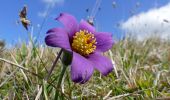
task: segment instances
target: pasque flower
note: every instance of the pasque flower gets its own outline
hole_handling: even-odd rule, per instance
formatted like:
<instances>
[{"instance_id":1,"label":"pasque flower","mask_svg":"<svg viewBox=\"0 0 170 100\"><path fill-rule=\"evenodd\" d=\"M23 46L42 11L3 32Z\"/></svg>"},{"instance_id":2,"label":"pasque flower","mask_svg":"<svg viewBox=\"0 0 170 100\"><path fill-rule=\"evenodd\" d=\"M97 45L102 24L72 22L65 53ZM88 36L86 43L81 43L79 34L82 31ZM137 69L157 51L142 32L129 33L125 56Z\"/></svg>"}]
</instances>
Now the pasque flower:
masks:
<instances>
[{"instance_id":1,"label":"pasque flower","mask_svg":"<svg viewBox=\"0 0 170 100\"><path fill-rule=\"evenodd\" d=\"M45 39L45 41L48 46L57 47L64 49L64 50L72 53L71 71L71 75L72 81L76 82L77 83L84 83L88 81L92 75L94 70L95 69L96 69L105 76L110 73L113 69L113 66L110 59L102 55L102 53L109 50L112 46L114 44L111 33L103 32L96 32L94 27L84 20L81 20L79 24L73 15L72 17L72 15L65 13L61 13L59 17L56 18L56 20L64 24L64 28L61 28L57 27L49 30Z\"/></svg>"}]
</instances>

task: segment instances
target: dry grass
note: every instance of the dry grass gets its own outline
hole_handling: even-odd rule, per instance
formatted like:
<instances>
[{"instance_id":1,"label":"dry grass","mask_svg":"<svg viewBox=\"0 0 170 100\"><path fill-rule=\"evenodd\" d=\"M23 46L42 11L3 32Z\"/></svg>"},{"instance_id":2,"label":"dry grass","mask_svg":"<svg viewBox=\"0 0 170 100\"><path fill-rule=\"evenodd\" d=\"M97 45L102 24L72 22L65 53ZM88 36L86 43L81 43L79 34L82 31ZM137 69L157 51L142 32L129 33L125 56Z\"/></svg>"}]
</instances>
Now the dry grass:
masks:
<instances>
[{"instance_id":1,"label":"dry grass","mask_svg":"<svg viewBox=\"0 0 170 100\"><path fill-rule=\"evenodd\" d=\"M69 69L68 68L63 81L62 89L57 89L60 93L60 99L110 99L108 100L119 99L133 100L140 99L157 99L168 98L170 95L170 73L169 69L170 63L170 41L163 41L158 38L151 38L142 42L137 41L133 39L128 38L115 44L110 53L106 53L115 63L116 70L111 73L106 77L100 76L102 75L98 72L96 70L91 79L87 83L82 85L73 83L70 79ZM23 99L30 100L35 99L39 90L41 85L44 87L40 99L54 99L54 97L56 90L57 79L62 66L61 61L59 61L55 68L49 81L45 85L43 78L47 75L48 71L54 60L56 56L58 51L57 49L41 46L36 47L36 50L31 44L27 45L23 43L19 46L9 49L3 49L3 52L0 52L0 58L4 58L0 60L0 99L20 100Z\"/></svg>"}]
</instances>

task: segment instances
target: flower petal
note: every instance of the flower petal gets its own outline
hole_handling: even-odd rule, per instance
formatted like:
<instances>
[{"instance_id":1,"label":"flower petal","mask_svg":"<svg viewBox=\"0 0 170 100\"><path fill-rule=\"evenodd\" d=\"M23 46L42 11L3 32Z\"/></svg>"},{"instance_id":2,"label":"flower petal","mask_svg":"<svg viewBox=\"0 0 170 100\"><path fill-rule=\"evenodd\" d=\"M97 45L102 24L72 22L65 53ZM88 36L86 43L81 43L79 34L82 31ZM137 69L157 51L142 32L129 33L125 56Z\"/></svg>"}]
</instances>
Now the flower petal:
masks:
<instances>
[{"instance_id":1,"label":"flower petal","mask_svg":"<svg viewBox=\"0 0 170 100\"><path fill-rule=\"evenodd\" d=\"M50 29L47 33L48 34L45 38L45 43L49 46L55 47L59 47L69 51L71 51L71 49L69 41L68 35L64 29L60 28L52 28L54 29Z\"/></svg>"},{"instance_id":2,"label":"flower petal","mask_svg":"<svg viewBox=\"0 0 170 100\"><path fill-rule=\"evenodd\" d=\"M71 77L74 82L78 83L82 83L82 84L89 80L93 73L94 69L94 68L91 62L86 59L86 58L75 52L73 52L73 57L71 67Z\"/></svg>"},{"instance_id":3,"label":"flower petal","mask_svg":"<svg viewBox=\"0 0 170 100\"><path fill-rule=\"evenodd\" d=\"M107 50L111 49L114 43L111 33L101 32L97 32L96 34L95 32L95 37L97 42L96 46L97 46L96 50L102 52L109 51Z\"/></svg>"},{"instance_id":4,"label":"flower petal","mask_svg":"<svg viewBox=\"0 0 170 100\"><path fill-rule=\"evenodd\" d=\"M75 33L76 33L78 29L78 25L77 21L74 16L71 15L66 13L61 13L59 17L56 18L56 20L57 20L64 24L65 27L68 33L70 38L72 38Z\"/></svg>"},{"instance_id":5,"label":"flower petal","mask_svg":"<svg viewBox=\"0 0 170 100\"><path fill-rule=\"evenodd\" d=\"M106 76L107 75L113 70L113 65L111 61L111 60L106 57L101 55L102 54L96 53L89 55L88 61L89 59L92 63L93 62L94 67L102 73L102 75Z\"/></svg>"},{"instance_id":6,"label":"flower petal","mask_svg":"<svg viewBox=\"0 0 170 100\"><path fill-rule=\"evenodd\" d=\"M86 21L85 20L81 20L79 27L80 30L87 30L89 32L94 33L95 32L95 28Z\"/></svg>"}]
</instances>

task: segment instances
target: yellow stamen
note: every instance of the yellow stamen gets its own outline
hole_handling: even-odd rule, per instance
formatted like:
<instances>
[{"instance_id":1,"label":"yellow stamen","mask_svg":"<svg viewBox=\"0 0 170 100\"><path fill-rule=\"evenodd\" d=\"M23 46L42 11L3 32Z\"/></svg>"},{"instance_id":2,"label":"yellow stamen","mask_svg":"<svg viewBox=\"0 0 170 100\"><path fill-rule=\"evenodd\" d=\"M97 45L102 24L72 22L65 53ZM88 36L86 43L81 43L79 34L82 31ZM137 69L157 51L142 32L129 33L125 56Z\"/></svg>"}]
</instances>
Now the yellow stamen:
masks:
<instances>
[{"instance_id":1,"label":"yellow stamen","mask_svg":"<svg viewBox=\"0 0 170 100\"><path fill-rule=\"evenodd\" d=\"M96 39L93 34L85 30L83 31L81 30L74 35L76 36L73 36L72 49L76 52L84 56L90 55L89 54L94 52L96 49L96 43L97 45Z\"/></svg>"}]
</instances>

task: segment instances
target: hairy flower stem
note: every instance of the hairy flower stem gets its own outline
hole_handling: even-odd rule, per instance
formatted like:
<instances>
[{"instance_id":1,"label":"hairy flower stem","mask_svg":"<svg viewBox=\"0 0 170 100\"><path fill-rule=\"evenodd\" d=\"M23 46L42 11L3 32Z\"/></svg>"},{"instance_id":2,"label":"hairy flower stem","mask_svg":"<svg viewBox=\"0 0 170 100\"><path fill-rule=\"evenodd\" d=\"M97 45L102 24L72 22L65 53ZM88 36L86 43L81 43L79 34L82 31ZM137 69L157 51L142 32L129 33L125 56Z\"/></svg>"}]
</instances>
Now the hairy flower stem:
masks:
<instances>
[{"instance_id":1,"label":"hairy flower stem","mask_svg":"<svg viewBox=\"0 0 170 100\"><path fill-rule=\"evenodd\" d=\"M59 89L61 86L62 80L66 71L67 67L67 66L63 64L63 67L58 80L57 87ZM57 100L59 95L59 92L57 89L55 95L55 100Z\"/></svg>"},{"instance_id":2,"label":"hairy flower stem","mask_svg":"<svg viewBox=\"0 0 170 100\"><path fill-rule=\"evenodd\" d=\"M54 69L55 65L56 65L58 60L60 57L62 53L63 49L60 50L58 55L53 63L53 64L49 72L48 73L48 74L45 79L47 81L49 78L51 74Z\"/></svg>"}]
</instances>

